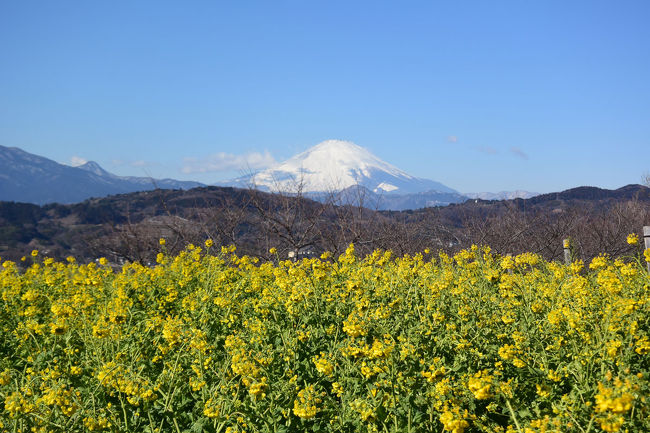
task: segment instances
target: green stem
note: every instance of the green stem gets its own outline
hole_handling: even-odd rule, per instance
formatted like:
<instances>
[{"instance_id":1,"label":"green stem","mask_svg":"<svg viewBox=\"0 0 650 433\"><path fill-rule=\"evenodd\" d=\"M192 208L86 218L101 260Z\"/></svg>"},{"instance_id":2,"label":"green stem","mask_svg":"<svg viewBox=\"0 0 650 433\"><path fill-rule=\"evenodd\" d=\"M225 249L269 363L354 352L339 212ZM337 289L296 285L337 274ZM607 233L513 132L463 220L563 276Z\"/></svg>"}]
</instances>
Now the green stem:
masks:
<instances>
[{"instance_id":1,"label":"green stem","mask_svg":"<svg viewBox=\"0 0 650 433\"><path fill-rule=\"evenodd\" d=\"M518 432L521 433L522 433L521 427L520 426L518 422L513 409L511 405L509 400L506 400L506 403L514 422Z\"/></svg>"},{"instance_id":2,"label":"green stem","mask_svg":"<svg viewBox=\"0 0 650 433\"><path fill-rule=\"evenodd\" d=\"M128 419L126 411L122 397L120 397L120 401L123 414L124 418L125 426L125 430L127 431L129 430L128 425Z\"/></svg>"}]
</instances>

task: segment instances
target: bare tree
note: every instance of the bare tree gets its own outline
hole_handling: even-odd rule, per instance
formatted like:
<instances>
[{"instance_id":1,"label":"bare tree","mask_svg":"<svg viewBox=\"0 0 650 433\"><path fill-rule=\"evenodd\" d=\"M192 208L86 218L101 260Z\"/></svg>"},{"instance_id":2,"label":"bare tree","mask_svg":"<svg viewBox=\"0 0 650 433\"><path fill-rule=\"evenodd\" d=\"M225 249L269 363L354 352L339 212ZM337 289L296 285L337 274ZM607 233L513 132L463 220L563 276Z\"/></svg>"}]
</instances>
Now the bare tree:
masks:
<instances>
[{"instance_id":1,"label":"bare tree","mask_svg":"<svg viewBox=\"0 0 650 433\"><path fill-rule=\"evenodd\" d=\"M322 224L321 217L326 209L325 205L316 201L308 199L304 194L304 182L299 179L294 184L290 191L281 191L278 184L278 192L272 195L266 194L251 186L249 190L251 198L250 202L257 214L256 223L259 229L258 245L263 247L267 251L274 246L283 254L291 251L297 253L304 249L318 246ZM287 188L285 183L283 188Z\"/></svg>"}]
</instances>

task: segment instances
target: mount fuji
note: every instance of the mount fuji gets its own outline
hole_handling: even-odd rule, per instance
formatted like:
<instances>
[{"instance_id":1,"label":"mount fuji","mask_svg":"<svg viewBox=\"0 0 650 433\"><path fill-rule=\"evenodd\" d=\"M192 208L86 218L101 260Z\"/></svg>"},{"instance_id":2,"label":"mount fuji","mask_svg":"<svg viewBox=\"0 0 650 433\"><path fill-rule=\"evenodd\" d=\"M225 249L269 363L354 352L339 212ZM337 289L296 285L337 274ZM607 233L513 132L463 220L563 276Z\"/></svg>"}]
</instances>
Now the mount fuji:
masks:
<instances>
[{"instance_id":1,"label":"mount fuji","mask_svg":"<svg viewBox=\"0 0 650 433\"><path fill-rule=\"evenodd\" d=\"M251 187L265 191L289 193L302 193L317 199L327 197L334 193L348 192L347 197L359 196L359 191L363 191L366 202L379 209L400 210L462 202L467 198L451 188L432 180L415 177L380 159L368 150L349 141L327 140L275 166L251 175L238 178L228 182L228 186Z\"/></svg>"}]
</instances>

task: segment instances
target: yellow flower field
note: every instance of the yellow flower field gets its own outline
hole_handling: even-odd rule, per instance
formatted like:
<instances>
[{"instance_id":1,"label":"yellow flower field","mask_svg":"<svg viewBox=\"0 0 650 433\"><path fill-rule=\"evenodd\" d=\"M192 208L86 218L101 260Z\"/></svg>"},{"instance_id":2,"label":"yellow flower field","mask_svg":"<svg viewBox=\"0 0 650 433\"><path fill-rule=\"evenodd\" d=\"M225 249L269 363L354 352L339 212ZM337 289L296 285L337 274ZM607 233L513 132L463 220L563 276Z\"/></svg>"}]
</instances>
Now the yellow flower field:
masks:
<instances>
[{"instance_id":1,"label":"yellow flower field","mask_svg":"<svg viewBox=\"0 0 650 433\"><path fill-rule=\"evenodd\" d=\"M209 242L204 249L192 245L175 258L160 252L157 266L128 265L114 273L103 259L97 264L58 263L34 253L32 266L22 272L12 262L2 262L0 280L0 431L13 432L341 432L633 432L650 431L650 278L642 261L598 258L586 265L576 262L569 266L548 262L533 254L501 257L477 246L453 256L421 254L396 258L381 250L365 258L356 257L352 245L342 257L265 263L236 255L232 247L215 252Z\"/></svg>"}]
</instances>

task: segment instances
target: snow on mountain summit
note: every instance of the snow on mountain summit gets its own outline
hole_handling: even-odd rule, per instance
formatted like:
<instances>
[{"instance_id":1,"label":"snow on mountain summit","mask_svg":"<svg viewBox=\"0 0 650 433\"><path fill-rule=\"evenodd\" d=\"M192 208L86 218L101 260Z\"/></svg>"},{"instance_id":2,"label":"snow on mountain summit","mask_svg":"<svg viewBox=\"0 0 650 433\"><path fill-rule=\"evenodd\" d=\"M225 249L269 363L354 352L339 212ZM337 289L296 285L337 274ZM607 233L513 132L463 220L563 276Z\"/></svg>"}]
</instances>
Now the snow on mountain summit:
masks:
<instances>
[{"instance_id":1,"label":"snow on mountain summit","mask_svg":"<svg viewBox=\"0 0 650 433\"><path fill-rule=\"evenodd\" d=\"M377 157L365 148L348 141L336 140L326 140L276 166L260 172L245 179L237 179L239 183L245 182L258 188L273 191L293 192L300 186L303 192L326 192L339 191L353 186L360 185L376 193L416 193L428 191L451 192L455 191L435 181L414 177Z\"/></svg>"}]
</instances>

